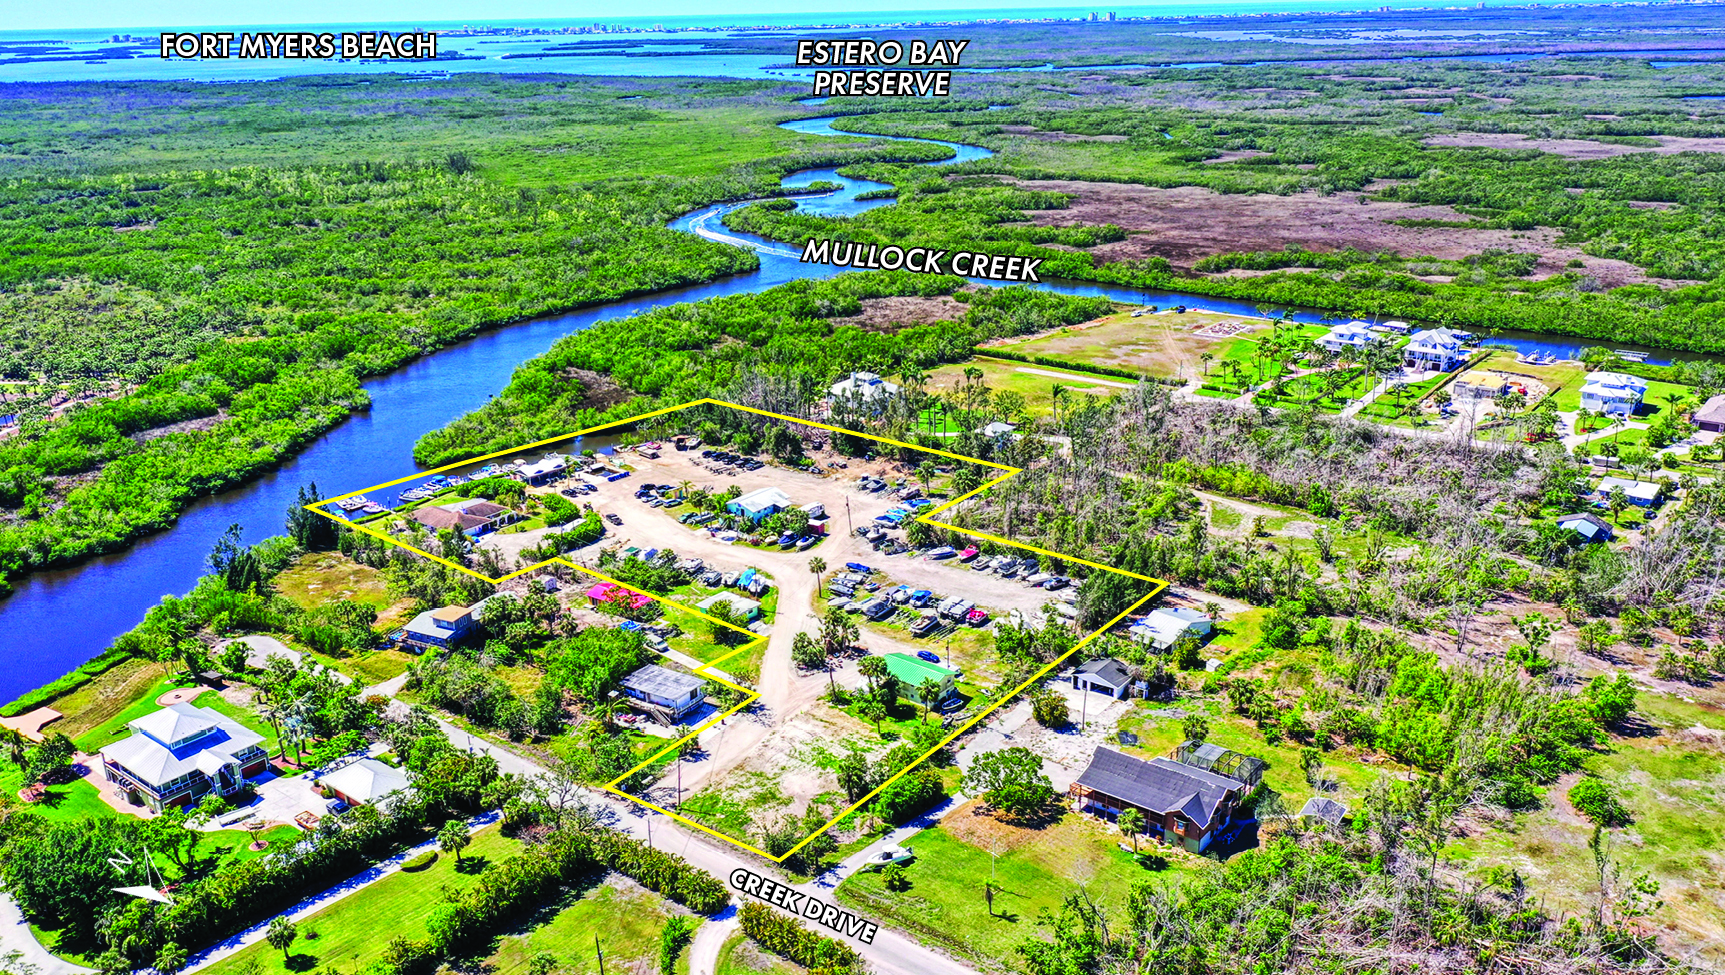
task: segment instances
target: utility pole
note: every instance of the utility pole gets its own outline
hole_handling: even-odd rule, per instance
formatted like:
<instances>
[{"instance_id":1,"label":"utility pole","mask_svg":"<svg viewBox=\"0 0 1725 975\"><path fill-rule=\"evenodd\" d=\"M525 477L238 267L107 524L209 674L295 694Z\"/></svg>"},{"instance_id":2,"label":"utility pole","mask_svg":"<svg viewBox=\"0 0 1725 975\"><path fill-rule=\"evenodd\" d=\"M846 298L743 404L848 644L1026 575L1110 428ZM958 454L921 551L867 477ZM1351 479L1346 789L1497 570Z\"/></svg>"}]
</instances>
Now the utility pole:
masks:
<instances>
[{"instance_id":1,"label":"utility pole","mask_svg":"<svg viewBox=\"0 0 1725 975\"><path fill-rule=\"evenodd\" d=\"M599 975L604 975L604 959L602 949L600 945L598 933L595 933L595 948L598 960L599 968Z\"/></svg>"},{"instance_id":2,"label":"utility pole","mask_svg":"<svg viewBox=\"0 0 1725 975\"><path fill-rule=\"evenodd\" d=\"M852 524L851 508L848 496L845 500L845 510L847 518L847 531L854 536L854 524Z\"/></svg>"}]
</instances>

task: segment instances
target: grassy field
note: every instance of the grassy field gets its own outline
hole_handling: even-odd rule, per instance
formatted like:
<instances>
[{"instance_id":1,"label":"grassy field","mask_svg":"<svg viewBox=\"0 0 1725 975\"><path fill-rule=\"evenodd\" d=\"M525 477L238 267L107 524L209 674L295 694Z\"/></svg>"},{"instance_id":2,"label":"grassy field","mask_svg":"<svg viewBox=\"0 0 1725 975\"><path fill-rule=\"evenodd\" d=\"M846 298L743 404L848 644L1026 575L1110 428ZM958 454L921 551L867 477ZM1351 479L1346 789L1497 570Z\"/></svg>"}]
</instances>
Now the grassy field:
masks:
<instances>
[{"instance_id":1,"label":"grassy field","mask_svg":"<svg viewBox=\"0 0 1725 975\"><path fill-rule=\"evenodd\" d=\"M1028 409L1037 416L1050 416L1053 412L1053 388L1058 385L1074 394L1111 397L1124 385L1130 385L1131 381L1123 378L1085 375L1034 364L978 357L967 362L943 366L931 371L927 387L932 394L957 388L964 380L964 368L982 369L984 383L995 392L1012 391L1023 395ZM929 426L930 432L955 432L950 420L944 427L936 420ZM1028 369L1057 375L1042 375Z\"/></svg>"},{"instance_id":2,"label":"grassy field","mask_svg":"<svg viewBox=\"0 0 1725 975\"><path fill-rule=\"evenodd\" d=\"M1725 801L1716 785L1725 770L1717 739L1697 738L1691 728L1725 731L1725 714L1716 708L1689 703L1669 695L1643 693L1637 708L1657 729L1658 734L1615 738L1589 762L1590 768L1612 785L1635 822L1613 833L1612 853L1629 879L1644 871L1659 883L1666 906L1661 916L1703 948L1702 960L1715 966L1725 961L1725 877L1718 868L1717 852L1725 842ZM1541 806L1504 822L1470 828L1444 851L1476 878L1499 864L1518 869L1547 902L1547 911L1590 912L1597 898L1597 877L1588 841L1593 824L1572 811L1565 797L1568 784L1547 788Z\"/></svg>"},{"instance_id":3,"label":"grassy field","mask_svg":"<svg viewBox=\"0 0 1725 975\"><path fill-rule=\"evenodd\" d=\"M656 964L659 932L674 910L666 900L616 876L608 881L547 904L521 924L518 930L503 936L486 963L495 975L516 975L527 971L530 959L543 952L555 957L559 973L599 972L597 949L603 950L606 972L644 971L643 965Z\"/></svg>"},{"instance_id":4,"label":"grassy field","mask_svg":"<svg viewBox=\"0 0 1725 975\"><path fill-rule=\"evenodd\" d=\"M1099 903L1118 911L1132 880L1153 876L1117 845L1121 837L1109 828L1071 813L1041 829L1021 829L996 823L989 817L971 815L974 805L956 810L941 826L920 832L906 842L917 857L906 869L913 886L901 893L885 890L879 872L853 874L837 888L838 901L867 915L908 929L913 937L973 957L1008 959L1020 941L1038 934L1037 916L1043 910L1057 911L1062 900L1082 884ZM983 886L992 876L997 886L992 916L983 897ZM990 846L1000 851L992 858Z\"/></svg>"},{"instance_id":5,"label":"grassy field","mask_svg":"<svg viewBox=\"0 0 1725 975\"><path fill-rule=\"evenodd\" d=\"M721 947L715 967L715 975L799 975L807 970L793 962L765 951L739 931L727 939Z\"/></svg>"},{"instance_id":6,"label":"grassy field","mask_svg":"<svg viewBox=\"0 0 1725 975\"><path fill-rule=\"evenodd\" d=\"M131 681L123 685L130 695L122 702L107 700L101 710L104 714L98 721L90 722L83 731L72 737L80 751L91 753L129 734L128 722L159 709L156 699L169 691L190 686L191 682L176 674L159 677L153 684L146 686ZM200 695L199 704L205 695Z\"/></svg>"},{"instance_id":7,"label":"grassy field","mask_svg":"<svg viewBox=\"0 0 1725 975\"><path fill-rule=\"evenodd\" d=\"M159 694L177 684L168 683L167 678L174 665L167 663L131 658L118 664L66 695L51 702L49 706L64 716L45 730L61 732L77 740L83 734L113 718L128 706L152 693Z\"/></svg>"},{"instance_id":8,"label":"grassy field","mask_svg":"<svg viewBox=\"0 0 1725 975\"><path fill-rule=\"evenodd\" d=\"M1267 320L1192 309L1182 314L1169 311L1135 317L1127 310L1090 322L998 345L1003 350L1026 355L1045 356L1070 362L1079 369L1088 364L1124 368L1159 377L1196 376L1204 370L1202 356L1207 352L1219 360L1233 338L1193 335L1195 329L1218 324L1241 323L1255 330L1269 326Z\"/></svg>"},{"instance_id":9,"label":"grassy field","mask_svg":"<svg viewBox=\"0 0 1725 975\"><path fill-rule=\"evenodd\" d=\"M520 845L492 826L475 834L471 845L463 852L460 870L454 857L440 853L435 862L420 870L399 872L360 890L299 923L300 937L286 955L262 942L243 949L205 970L214 975L247 971L255 960L258 975L298 973L325 966L337 966L353 972L381 958L391 937L424 938L426 920L444 898L442 887L459 890L472 884L486 865L516 851Z\"/></svg>"},{"instance_id":10,"label":"grassy field","mask_svg":"<svg viewBox=\"0 0 1725 975\"><path fill-rule=\"evenodd\" d=\"M356 562L337 552L313 552L304 556L277 576L274 584L280 594L306 610L340 599L346 599L369 605L381 611L393 602L381 572Z\"/></svg>"}]
</instances>

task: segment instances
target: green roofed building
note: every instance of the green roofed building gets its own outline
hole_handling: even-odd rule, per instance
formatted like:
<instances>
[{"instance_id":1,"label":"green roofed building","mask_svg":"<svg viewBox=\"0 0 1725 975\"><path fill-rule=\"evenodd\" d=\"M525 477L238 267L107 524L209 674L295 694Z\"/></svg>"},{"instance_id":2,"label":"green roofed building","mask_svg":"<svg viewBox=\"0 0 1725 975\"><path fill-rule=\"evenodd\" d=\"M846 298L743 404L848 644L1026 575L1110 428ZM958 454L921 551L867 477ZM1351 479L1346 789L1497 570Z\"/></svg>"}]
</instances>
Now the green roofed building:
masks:
<instances>
[{"instance_id":1,"label":"green roofed building","mask_svg":"<svg viewBox=\"0 0 1725 975\"><path fill-rule=\"evenodd\" d=\"M955 680L958 675L957 671L926 661L908 653L896 652L883 655L889 673L906 686L905 697L915 698L914 689L920 686L924 680L933 679L942 686L941 700L945 700L955 693Z\"/></svg>"}]
</instances>

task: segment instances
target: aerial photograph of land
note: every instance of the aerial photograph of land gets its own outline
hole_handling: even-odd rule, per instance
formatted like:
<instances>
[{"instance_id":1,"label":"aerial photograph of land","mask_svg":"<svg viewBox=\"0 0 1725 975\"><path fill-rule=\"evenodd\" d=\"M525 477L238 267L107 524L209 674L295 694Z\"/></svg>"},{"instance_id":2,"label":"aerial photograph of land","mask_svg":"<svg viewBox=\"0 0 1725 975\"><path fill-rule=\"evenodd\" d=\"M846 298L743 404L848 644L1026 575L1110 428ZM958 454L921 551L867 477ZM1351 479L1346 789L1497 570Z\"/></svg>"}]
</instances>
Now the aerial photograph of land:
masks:
<instances>
[{"instance_id":1,"label":"aerial photograph of land","mask_svg":"<svg viewBox=\"0 0 1725 975\"><path fill-rule=\"evenodd\" d=\"M526 0L321 3L270 15L228 0L73 0L0 18L0 975L1001 975L1683 975L1725 971L1725 44L1725 3L1481 3L1225 0L1143 6L840 10L764 0L616 8Z\"/></svg>"}]
</instances>

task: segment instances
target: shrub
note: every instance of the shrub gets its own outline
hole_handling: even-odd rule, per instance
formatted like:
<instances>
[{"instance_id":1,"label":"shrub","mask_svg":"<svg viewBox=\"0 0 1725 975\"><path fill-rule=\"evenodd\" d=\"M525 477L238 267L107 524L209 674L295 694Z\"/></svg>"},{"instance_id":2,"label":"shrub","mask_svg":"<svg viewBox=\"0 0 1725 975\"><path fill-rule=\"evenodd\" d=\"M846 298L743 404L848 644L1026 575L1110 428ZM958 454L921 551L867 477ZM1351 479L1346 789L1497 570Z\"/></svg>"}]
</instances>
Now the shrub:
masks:
<instances>
[{"instance_id":1,"label":"shrub","mask_svg":"<svg viewBox=\"0 0 1725 975\"><path fill-rule=\"evenodd\" d=\"M1574 808L1598 824L1604 826L1614 826L1627 825L1632 820L1607 783L1597 777L1584 777L1569 790L1569 801Z\"/></svg>"},{"instance_id":2,"label":"shrub","mask_svg":"<svg viewBox=\"0 0 1725 975\"><path fill-rule=\"evenodd\" d=\"M643 842L615 832L605 831L594 836L592 854L598 862L699 913L712 915L722 910L730 903L730 894L724 885L712 875L691 865L681 857L649 847Z\"/></svg>"},{"instance_id":3,"label":"shrub","mask_svg":"<svg viewBox=\"0 0 1725 975\"><path fill-rule=\"evenodd\" d=\"M870 806L870 815L899 826L946 797L946 790L938 772L932 768L924 767L908 773L883 788Z\"/></svg>"},{"instance_id":4,"label":"shrub","mask_svg":"<svg viewBox=\"0 0 1725 975\"><path fill-rule=\"evenodd\" d=\"M423 870L435 863L439 855L438 851L432 850L420 854L404 862L401 867L402 871L415 872Z\"/></svg>"},{"instance_id":5,"label":"shrub","mask_svg":"<svg viewBox=\"0 0 1725 975\"><path fill-rule=\"evenodd\" d=\"M890 891L900 892L908 890L912 885L903 864L889 864L883 871L883 886Z\"/></svg>"},{"instance_id":6,"label":"shrub","mask_svg":"<svg viewBox=\"0 0 1725 975\"><path fill-rule=\"evenodd\" d=\"M668 918L661 932L659 948L659 975L675 975L678 957L691 941L695 930L699 924L697 920L684 914Z\"/></svg>"},{"instance_id":7,"label":"shrub","mask_svg":"<svg viewBox=\"0 0 1725 975\"><path fill-rule=\"evenodd\" d=\"M813 933L790 918L758 902L749 901L737 913L743 933L766 949L813 970L838 975L848 975L861 969L861 958L853 949L839 941Z\"/></svg>"}]
</instances>

